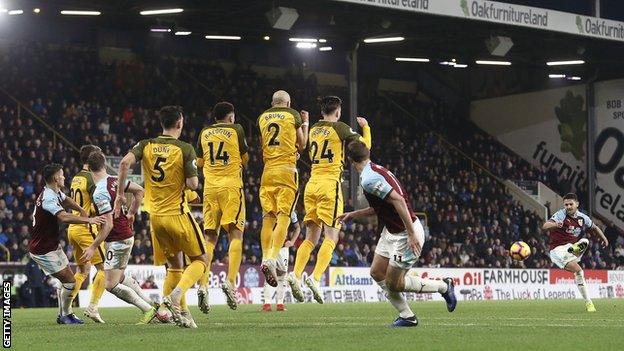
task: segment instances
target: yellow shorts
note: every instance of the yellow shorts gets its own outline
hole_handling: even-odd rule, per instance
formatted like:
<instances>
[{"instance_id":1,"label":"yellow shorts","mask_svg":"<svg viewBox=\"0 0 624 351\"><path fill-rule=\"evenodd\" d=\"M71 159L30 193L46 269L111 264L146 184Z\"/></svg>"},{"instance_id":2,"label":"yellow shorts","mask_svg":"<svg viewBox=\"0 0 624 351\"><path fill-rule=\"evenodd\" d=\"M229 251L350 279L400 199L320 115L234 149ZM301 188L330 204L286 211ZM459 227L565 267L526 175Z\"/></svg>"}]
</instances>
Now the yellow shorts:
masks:
<instances>
[{"instance_id":1,"label":"yellow shorts","mask_svg":"<svg viewBox=\"0 0 624 351\"><path fill-rule=\"evenodd\" d=\"M168 258L170 259L174 257L174 254L169 255L169 258L160 247L159 243L154 239L153 232L151 236L153 252L153 265L158 266L164 265L168 264ZM187 255L182 254L183 264L184 267L188 266L191 262Z\"/></svg>"},{"instance_id":2,"label":"yellow shorts","mask_svg":"<svg viewBox=\"0 0 624 351\"><path fill-rule=\"evenodd\" d=\"M75 262L78 263L85 250L93 243L97 233L97 226L81 225L71 225L68 229L68 240L73 249ZM105 256L105 249L103 244L102 243L90 261L93 266L104 262Z\"/></svg>"},{"instance_id":3,"label":"yellow shorts","mask_svg":"<svg viewBox=\"0 0 624 351\"><path fill-rule=\"evenodd\" d=\"M176 215L150 215L150 228L154 253L154 265L160 265L165 264L168 257L174 257L177 253L182 252L190 257L195 257L206 253L204 239L198 224L190 213Z\"/></svg>"},{"instance_id":4,"label":"yellow shorts","mask_svg":"<svg viewBox=\"0 0 624 351\"><path fill-rule=\"evenodd\" d=\"M204 230L218 230L220 225L224 227L230 224L234 224L240 231L244 230L246 216L245 199L243 188L224 187L222 188L206 188L204 191L203 204L204 226Z\"/></svg>"},{"instance_id":5,"label":"yellow shorts","mask_svg":"<svg viewBox=\"0 0 624 351\"><path fill-rule=\"evenodd\" d=\"M277 171L269 170L264 170L262 177L261 184L259 193L261 206L264 214L273 213L274 215L283 214L290 215L296 204L298 196L298 175L297 171L289 172L282 170Z\"/></svg>"},{"instance_id":6,"label":"yellow shorts","mask_svg":"<svg viewBox=\"0 0 624 351\"><path fill-rule=\"evenodd\" d=\"M313 222L320 226L324 224L330 227L340 229L340 223L335 219L343 213L343 196L340 182L336 181L320 181L312 180L307 183L304 194L304 200L305 212L304 223Z\"/></svg>"}]
</instances>

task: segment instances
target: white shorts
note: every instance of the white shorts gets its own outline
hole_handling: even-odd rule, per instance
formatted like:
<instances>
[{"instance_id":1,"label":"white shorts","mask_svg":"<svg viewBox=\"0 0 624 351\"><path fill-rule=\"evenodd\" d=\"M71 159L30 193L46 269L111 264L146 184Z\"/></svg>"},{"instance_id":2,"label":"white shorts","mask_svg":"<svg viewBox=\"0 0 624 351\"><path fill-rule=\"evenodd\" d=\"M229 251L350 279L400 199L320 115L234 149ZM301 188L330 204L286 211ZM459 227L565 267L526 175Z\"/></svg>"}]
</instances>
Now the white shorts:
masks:
<instances>
[{"instance_id":1,"label":"white shorts","mask_svg":"<svg viewBox=\"0 0 624 351\"><path fill-rule=\"evenodd\" d=\"M277 265L276 270L278 271L278 275L282 275L286 273L288 271L289 255L289 248L285 247L282 247L279 252L277 261Z\"/></svg>"},{"instance_id":2,"label":"white shorts","mask_svg":"<svg viewBox=\"0 0 624 351\"><path fill-rule=\"evenodd\" d=\"M55 273L59 272L68 266L69 262L67 257L60 246L55 251L51 251L43 255L38 255L30 253L31 258L36 262L46 275L51 275Z\"/></svg>"},{"instance_id":3,"label":"white shorts","mask_svg":"<svg viewBox=\"0 0 624 351\"><path fill-rule=\"evenodd\" d=\"M407 235L406 231L400 233L392 234L384 227L376 248L375 253L383 257L388 258L390 264L396 267L404 269L410 269L419 258L411 249L408 244ZM423 226L417 218L413 225L418 241L422 247L425 241L425 235Z\"/></svg>"},{"instance_id":4,"label":"white shorts","mask_svg":"<svg viewBox=\"0 0 624 351\"><path fill-rule=\"evenodd\" d=\"M118 269L122 270L125 269L129 261L134 241L134 237L132 237L127 239L119 241L105 242L106 254L104 265L104 270Z\"/></svg>"},{"instance_id":5,"label":"white shorts","mask_svg":"<svg viewBox=\"0 0 624 351\"><path fill-rule=\"evenodd\" d=\"M550 251L550 258L552 262L560 268L564 269L567 264L571 262L579 262L581 257L583 256L584 252L579 255L578 256L574 254L567 251L573 244L569 243L568 244L562 245L556 247Z\"/></svg>"}]
</instances>

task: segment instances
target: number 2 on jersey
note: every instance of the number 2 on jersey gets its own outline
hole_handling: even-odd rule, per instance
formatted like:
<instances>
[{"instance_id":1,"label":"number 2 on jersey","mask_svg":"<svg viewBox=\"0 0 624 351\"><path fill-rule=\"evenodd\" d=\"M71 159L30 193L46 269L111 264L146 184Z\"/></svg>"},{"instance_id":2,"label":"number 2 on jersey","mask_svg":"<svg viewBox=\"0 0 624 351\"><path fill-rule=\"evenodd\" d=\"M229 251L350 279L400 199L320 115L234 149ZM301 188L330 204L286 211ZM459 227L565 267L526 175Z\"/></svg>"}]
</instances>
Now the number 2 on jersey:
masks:
<instances>
[{"instance_id":1,"label":"number 2 on jersey","mask_svg":"<svg viewBox=\"0 0 624 351\"><path fill-rule=\"evenodd\" d=\"M276 146L280 145L280 143L277 139L279 134L280 128L278 124L276 123L270 123L267 128L269 132L273 134L269 140L268 145L269 146Z\"/></svg>"},{"instance_id":2,"label":"number 2 on jersey","mask_svg":"<svg viewBox=\"0 0 624 351\"><path fill-rule=\"evenodd\" d=\"M329 163L333 163L334 154L333 153L328 147L329 141L325 139L323 146L320 157L320 159L327 159ZM315 141L311 143L310 147L310 151L312 155L312 160L313 164L319 164L320 160L316 158L318 153L318 145L316 141Z\"/></svg>"}]
</instances>

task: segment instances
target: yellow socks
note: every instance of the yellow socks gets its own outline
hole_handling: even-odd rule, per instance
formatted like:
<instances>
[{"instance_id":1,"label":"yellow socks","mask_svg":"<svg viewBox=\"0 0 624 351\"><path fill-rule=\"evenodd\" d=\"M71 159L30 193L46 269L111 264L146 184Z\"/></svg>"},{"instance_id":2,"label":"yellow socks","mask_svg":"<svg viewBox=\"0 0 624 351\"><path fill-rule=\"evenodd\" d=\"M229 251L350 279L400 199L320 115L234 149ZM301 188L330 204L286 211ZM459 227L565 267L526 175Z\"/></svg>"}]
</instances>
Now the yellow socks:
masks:
<instances>
[{"instance_id":1,"label":"yellow socks","mask_svg":"<svg viewBox=\"0 0 624 351\"><path fill-rule=\"evenodd\" d=\"M105 271L97 271L96 275L94 279L92 288L90 305L97 306L104 292L105 288Z\"/></svg>"},{"instance_id":2,"label":"yellow socks","mask_svg":"<svg viewBox=\"0 0 624 351\"><path fill-rule=\"evenodd\" d=\"M163 285L163 296L169 296L173 290L177 285L180 281L184 270L182 269L178 269L168 268L165 279ZM186 302L186 297L184 293L180 300L180 306L182 310L189 310Z\"/></svg>"},{"instance_id":3,"label":"yellow socks","mask_svg":"<svg viewBox=\"0 0 624 351\"><path fill-rule=\"evenodd\" d=\"M202 288L207 288L210 272L212 259L214 255L214 251L215 247L214 244L206 240L205 243L206 254L208 259L208 265L207 265L205 274L199 279L199 287Z\"/></svg>"},{"instance_id":4,"label":"yellow socks","mask_svg":"<svg viewBox=\"0 0 624 351\"><path fill-rule=\"evenodd\" d=\"M297 250L294 268L294 272L296 277L300 279L307 264L309 260L311 253L315 246L312 242L306 239L301 244Z\"/></svg>"},{"instance_id":5,"label":"yellow socks","mask_svg":"<svg viewBox=\"0 0 624 351\"><path fill-rule=\"evenodd\" d=\"M271 250L269 253L269 258L273 259L277 259L279 254L280 249L282 248L286 239L290 222L290 218L289 214L280 213L277 217L277 223L274 230L273 229L272 238Z\"/></svg>"},{"instance_id":6,"label":"yellow socks","mask_svg":"<svg viewBox=\"0 0 624 351\"><path fill-rule=\"evenodd\" d=\"M79 272L74 273L75 282L76 280L74 289L71 294L72 298L72 302L75 299L79 292L82 285L86 278L86 276Z\"/></svg>"},{"instance_id":7,"label":"yellow socks","mask_svg":"<svg viewBox=\"0 0 624 351\"><path fill-rule=\"evenodd\" d=\"M261 231L261 241L262 259L265 260L269 257L269 253L271 249L271 242L273 230L277 222L276 218L272 216L265 216L263 219Z\"/></svg>"},{"instance_id":8,"label":"yellow socks","mask_svg":"<svg viewBox=\"0 0 624 351\"><path fill-rule=\"evenodd\" d=\"M323 242L321 246L317 255L317 259L315 267L313 273L313 277L316 281L320 281L322 275L330 264L334 249L335 249L335 243L330 239L326 238Z\"/></svg>"},{"instance_id":9,"label":"yellow socks","mask_svg":"<svg viewBox=\"0 0 624 351\"><path fill-rule=\"evenodd\" d=\"M206 265L203 261L195 260L185 269L179 282L177 286L181 291L183 297L187 290L197 282L204 274L206 270Z\"/></svg>"},{"instance_id":10,"label":"yellow socks","mask_svg":"<svg viewBox=\"0 0 624 351\"><path fill-rule=\"evenodd\" d=\"M228 280L234 287L236 282L236 277L238 273L241 264L242 256L242 240L238 239L232 239L229 246L228 257L229 262L228 265Z\"/></svg>"},{"instance_id":11,"label":"yellow socks","mask_svg":"<svg viewBox=\"0 0 624 351\"><path fill-rule=\"evenodd\" d=\"M182 276L183 269L178 269L168 268L167 271L163 285L163 296L168 296L178 284Z\"/></svg>"}]
</instances>

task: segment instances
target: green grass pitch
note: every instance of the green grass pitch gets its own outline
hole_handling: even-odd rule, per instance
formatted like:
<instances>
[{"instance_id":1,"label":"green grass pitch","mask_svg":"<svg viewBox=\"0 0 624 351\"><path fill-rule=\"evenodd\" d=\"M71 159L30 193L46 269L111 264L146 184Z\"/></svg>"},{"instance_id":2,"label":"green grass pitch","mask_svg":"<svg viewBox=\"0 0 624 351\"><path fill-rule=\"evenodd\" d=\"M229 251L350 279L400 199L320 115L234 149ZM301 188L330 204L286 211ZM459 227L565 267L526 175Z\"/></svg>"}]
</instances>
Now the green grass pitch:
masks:
<instances>
[{"instance_id":1,"label":"green grass pitch","mask_svg":"<svg viewBox=\"0 0 624 351\"><path fill-rule=\"evenodd\" d=\"M16 350L129 350L133 351L146 350L238 350L242 351L277 350L471 350L620 350L624 347L624 300L595 300L597 313L586 313L582 300L570 301L551 301L512 301L460 302L455 313L447 313L443 302L423 302L410 304L421 322L416 328L387 328L396 316L392 307L387 303L317 304L288 305L286 312L261 313L258 305L244 305L234 312L223 306L215 306L208 316L202 314L193 306L192 311L199 328L191 330L158 323L145 326L134 326L139 317L138 310L129 308L104 308L99 311L108 324L98 325L89 320L82 326L56 325L56 309L13 309L12 324L12 348ZM82 316L82 309L76 309L77 315Z\"/></svg>"}]
</instances>

